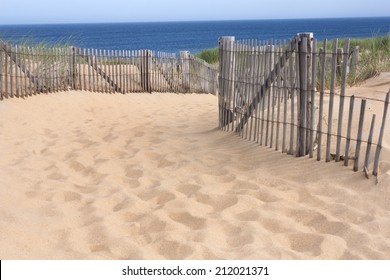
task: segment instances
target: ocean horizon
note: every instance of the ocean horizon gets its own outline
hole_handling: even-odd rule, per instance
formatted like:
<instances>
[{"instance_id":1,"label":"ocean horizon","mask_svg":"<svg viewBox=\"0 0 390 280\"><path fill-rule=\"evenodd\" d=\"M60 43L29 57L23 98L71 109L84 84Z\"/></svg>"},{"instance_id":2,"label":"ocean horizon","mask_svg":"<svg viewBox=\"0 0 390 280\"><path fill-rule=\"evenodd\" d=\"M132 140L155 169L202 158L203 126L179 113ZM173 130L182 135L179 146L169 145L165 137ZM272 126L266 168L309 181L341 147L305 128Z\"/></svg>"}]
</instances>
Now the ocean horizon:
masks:
<instances>
[{"instance_id":1,"label":"ocean horizon","mask_svg":"<svg viewBox=\"0 0 390 280\"><path fill-rule=\"evenodd\" d=\"M173 53L177 53L182 50L187 50L192 53L196 53L204 49L216 47L220 36L234 36L238 39L279 40L286 40L290 39L300 32L312 32L317 39L352 38L361 38L386 35L390 33L390 17L368 17L366 18L335 18L313 19L285 19L263 20L242 20L196 21L148 22L118 23L90 23L11 25L0 25L0 39L15 44L26 42L33 44L44 42L50 45L61 44L65 43L83 48L88 48L118 50L132 50L147 49Z\"/></svg>"}]
</instances>

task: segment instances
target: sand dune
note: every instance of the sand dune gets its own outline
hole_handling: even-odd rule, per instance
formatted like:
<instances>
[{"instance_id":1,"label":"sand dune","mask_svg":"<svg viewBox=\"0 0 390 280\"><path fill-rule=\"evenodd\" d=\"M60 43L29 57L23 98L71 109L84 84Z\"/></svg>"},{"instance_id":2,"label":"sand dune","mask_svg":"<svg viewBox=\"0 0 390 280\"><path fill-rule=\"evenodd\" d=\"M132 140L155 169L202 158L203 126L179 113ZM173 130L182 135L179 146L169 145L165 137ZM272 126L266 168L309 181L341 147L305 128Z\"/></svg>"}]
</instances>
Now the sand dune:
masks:
<instances>
[{"instance_id":1,"label":"sand dune","mask_svg":"<svg viewBox=\"0 0 390 280\"><path fill-rule=\"evenodd\" d=\"M0 259L390 259L390 128L387 132L378 185L372 177L369 181L360 173L355 173L337 163L325 163L306 158L297 159L241 139L234 134L217 130L217 97L212 95L140 94L116 95L79 92L64 92L59 94L35 96L27 99L11 99L0 102ZM375 92L373 85L359 87L356 91ZM388 82L381 92L382 96L389 88Z\"/></svg>"}]
</instances>

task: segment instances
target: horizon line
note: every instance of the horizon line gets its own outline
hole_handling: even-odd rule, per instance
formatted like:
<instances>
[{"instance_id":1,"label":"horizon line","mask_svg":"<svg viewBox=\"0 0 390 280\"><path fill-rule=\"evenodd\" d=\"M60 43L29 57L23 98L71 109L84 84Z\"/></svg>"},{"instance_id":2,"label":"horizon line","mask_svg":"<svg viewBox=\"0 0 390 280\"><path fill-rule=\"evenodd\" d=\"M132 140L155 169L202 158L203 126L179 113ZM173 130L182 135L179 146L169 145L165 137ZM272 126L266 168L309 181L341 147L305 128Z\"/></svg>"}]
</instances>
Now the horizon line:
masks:
<instances>
[{"instance_id":1,"label":"horizon line","mask_svg":"<svg viewBox=\"0 0 390 280\"><path fill-rule=\"evenodd\" d=\"M357 19L380 18L390 18L390 16L343 16L341 17L321 17L313 18L309 17L305 18L278 18L256 19L210 19L178 20L169 20L163 21L165 20L147 21L113 21L91 22L55 22L43 23L45 22L37 23L0 23L0 26L6 26L27 25L63 25L70 24L68 25L85 24L121 24L130 23L134 24L141 23L178 23L201 22L222 22L245 21L266 21L289 20L315 20L338 19Z\"/></svg>"}]
</instances>

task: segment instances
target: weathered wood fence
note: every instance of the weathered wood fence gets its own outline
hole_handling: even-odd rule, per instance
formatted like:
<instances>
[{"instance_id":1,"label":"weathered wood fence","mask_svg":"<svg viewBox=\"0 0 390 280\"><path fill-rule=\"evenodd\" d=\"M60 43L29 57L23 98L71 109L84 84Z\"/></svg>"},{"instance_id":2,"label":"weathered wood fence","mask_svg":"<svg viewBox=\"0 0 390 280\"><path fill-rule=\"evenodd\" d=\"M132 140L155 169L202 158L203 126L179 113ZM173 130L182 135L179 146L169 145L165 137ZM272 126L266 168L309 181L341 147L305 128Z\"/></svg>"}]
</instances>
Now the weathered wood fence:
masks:
<instances>
[{"instance_id":1,"label":"weathered wood fence","mask_svg":"<svg viewBox=\"0 0 390 280\"><path fill-rule=\"evenodd\" d=\"M67 90L80 90L109 93L151 92L200 93L209 93L216 94L218 90L218 69L214 66L210 65L187 52L180 52L179 58L174 54L144 50L130 51L83 49L74 47L60 48L48 48L11 45L0 41L0 99L11 97L23 97L41 93L49 93Z\"/></svg>"},{"instance_id":2,"label":"weathered wood fence","mask_svg":"<svg viewBox=\"0 0 390 280\"><path fill-rule=\"evenodd\" d=\"M237 42L234 37L222 37L219 41L220 71L219 82L219 127L226 131L234 131L244 138L290 155L316 157L318 161L323 159L327 162L334 160L337 162L342 161L346 167L351 163L355 172L362 168L368 177L370 167L374 175L378 176L378 166L389 101L390 91L383 101L362 97L346 95L346 82L354 76L355 55L351 53L349 40L345 40L343 49L339 47L339 40L335 39L331 45L327 41L317 42L312 33L301 33L288 42L262 41L249 40ZM375 125L376 114L381 116L381 123L379 127ZM371 114L366 108L383 108ZM377 150L374 155L370 151L373 145ZM361 155L365 148L365 157Z\"/></svg>"}]
</instances>

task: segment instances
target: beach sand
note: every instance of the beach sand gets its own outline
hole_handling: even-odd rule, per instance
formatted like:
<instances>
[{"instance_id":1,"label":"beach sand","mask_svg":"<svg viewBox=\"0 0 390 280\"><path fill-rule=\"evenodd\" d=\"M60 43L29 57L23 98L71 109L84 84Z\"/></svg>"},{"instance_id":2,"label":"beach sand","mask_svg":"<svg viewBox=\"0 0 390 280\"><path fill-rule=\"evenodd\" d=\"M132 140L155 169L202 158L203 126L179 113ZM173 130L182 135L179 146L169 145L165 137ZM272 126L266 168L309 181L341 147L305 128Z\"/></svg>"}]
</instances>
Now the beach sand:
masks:
<instances>
[{"instance_id":1,"label":"beach sand","mask_svg":"<svg viewBox=\"0 0 390 280\"><path fill-rule=\"evenodd\" d=\"M70 91L21 99L14 98L0 101L0 259L390 259L390 122L386 131L378 184L373 176L367 180L361 171L357 173L339 163L318 162L307 157L298 159L242 139L233 133L220 131L218 127L217 97L212 95L180 94L103 94ZM390 74L384 74L357 88L348 91L383 99L390 86Z\"/></svg>"}]
</instances>

